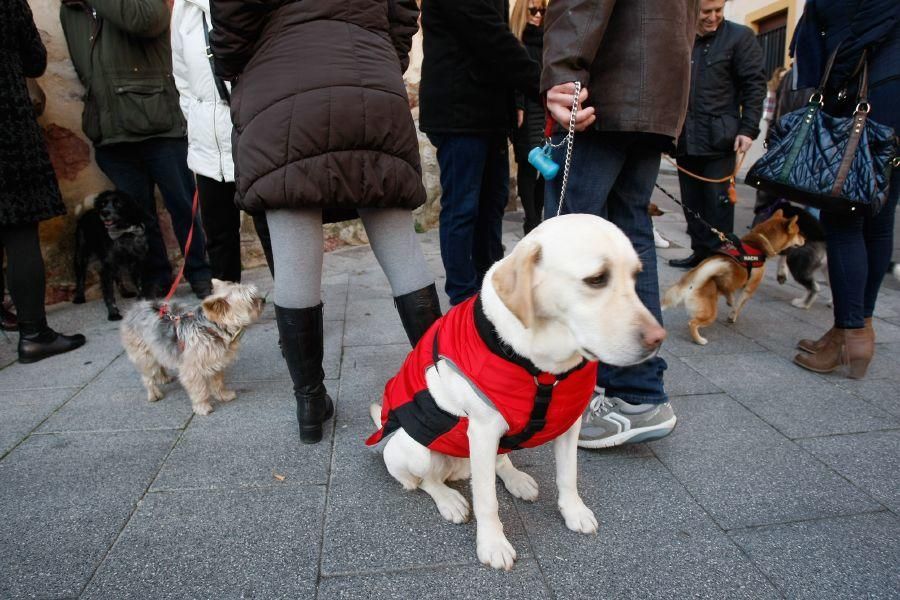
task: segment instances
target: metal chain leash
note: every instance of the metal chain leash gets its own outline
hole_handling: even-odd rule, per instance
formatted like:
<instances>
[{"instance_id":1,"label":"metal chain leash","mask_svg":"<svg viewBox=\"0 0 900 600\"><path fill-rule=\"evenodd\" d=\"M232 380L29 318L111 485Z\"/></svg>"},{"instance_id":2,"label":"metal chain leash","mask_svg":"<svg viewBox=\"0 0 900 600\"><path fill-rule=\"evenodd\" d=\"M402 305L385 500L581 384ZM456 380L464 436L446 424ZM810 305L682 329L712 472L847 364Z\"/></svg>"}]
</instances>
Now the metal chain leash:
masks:
<instances>
[{"instance_id":1,"label":"metal chain leash","mask_svg":"<svg viewBox=\"0 0 900 600\"><path fill-rule=\"evenodd\" d=\"M575 88L570 116L570 120L568 132L565 138L558 144L552 147L560 147L562 143L567 142L567 146L563 174L563 178L561 184L560 197L557 212L557 217L561 214L569 175L571 159L574 143L575 124L579 101L579 97L581 89L581 82L574 82Z\"/></svg>"}]
</instances>

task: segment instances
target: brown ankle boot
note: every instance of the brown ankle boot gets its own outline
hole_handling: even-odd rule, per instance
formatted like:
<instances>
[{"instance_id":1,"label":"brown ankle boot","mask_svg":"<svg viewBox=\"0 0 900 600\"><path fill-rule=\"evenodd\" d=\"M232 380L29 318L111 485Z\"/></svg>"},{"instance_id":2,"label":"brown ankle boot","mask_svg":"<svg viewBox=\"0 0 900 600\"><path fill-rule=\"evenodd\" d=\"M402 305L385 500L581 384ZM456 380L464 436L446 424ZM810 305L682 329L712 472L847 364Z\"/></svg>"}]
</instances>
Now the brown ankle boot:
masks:
<instances>
[{"instance_id":1,"label":"brown ankle boot","mask_svg":"<svg viewBox=\"0 0 900 600\"><path fill-rule=\"evenodd\" d=\"M849 365L849 372L848 377L855 379L860 379L864 377L868 367L874 354L874 346L875 338L874 331L871 327L871 322L869 319L868 327L861 329L851 329L845 330L845 346L846 360Z\"/></svg>"},{"instance_id":2,"label":"brown ankle boot","mask_svg":"<svg viewBox=\"0 0 900 600\"><path fill-rule=\"evenodd\" d=\"M815 354L823 349L828 343L836 328L832 327L817 340L805 339L801 339L797 344L797 348L811 354Z\"/></svg>"},{"instance_id":3,"label":"brown ankle boot","mask_svg":"<svg viewBox=\"0 0 900 600\"><path fill-rule=\"evenodd\" d=\"M804 368L819 373L829 373L835 370L843 364L844 348L844 329L832 328L823 338L819 340L822 344L814 354L799 353L794 358L794 362Z\"/></svg>"}]
</instances>

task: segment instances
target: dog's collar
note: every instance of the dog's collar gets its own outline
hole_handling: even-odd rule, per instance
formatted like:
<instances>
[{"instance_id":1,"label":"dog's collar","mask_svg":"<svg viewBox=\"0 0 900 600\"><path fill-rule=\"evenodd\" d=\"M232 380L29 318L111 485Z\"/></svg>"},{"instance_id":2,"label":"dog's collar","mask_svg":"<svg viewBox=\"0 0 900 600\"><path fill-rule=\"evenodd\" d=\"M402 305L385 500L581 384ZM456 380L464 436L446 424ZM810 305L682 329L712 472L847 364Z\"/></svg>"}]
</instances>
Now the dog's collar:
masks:
<instances>
[{"instance_id":1,"label":"dog's collar","mask_svg":"<svg viewBox=\"0 0 900 600\"><path fill-rule=\"evenodd\" d=\"M106 226L107 233L111 240L116 240L124 235L129 234L137 235L143 233L144 229L144 225L133 225L124 229Z\"/></svg>"},{"instance_id":2,"label":"dog's collar","mask_svg":"<svg viewBox=\"0 0 900 600\"><path fill-rule=\"evenodd\" d=\"M474 318L476 331L492 353L523 368L531 375L536 378L545 372L535 366L531 361L515 352L512 348L499 337L494 326L488 318L483 308L480 293L474 303ZM581 362L571 369L561 374L554 376L557 382L562 380L572 373L589 363L584 357Z\"/></svg>"},{"instance_id":3,"label":"dog's collar","mask_svg":"<svg viewBox=\"0 0 900 600\"><path fill-rule=\"evenodd\" d=\"M768 257L772 257L778 254L774 247L765 235L761 233L752 233L751 233L744 237L749 237L753 236L753 238L757 239L762 242L762 247L760 248ZM745 241L744 243L747 245L753 246L753 244Z\"/></svg>"}]
</instances>

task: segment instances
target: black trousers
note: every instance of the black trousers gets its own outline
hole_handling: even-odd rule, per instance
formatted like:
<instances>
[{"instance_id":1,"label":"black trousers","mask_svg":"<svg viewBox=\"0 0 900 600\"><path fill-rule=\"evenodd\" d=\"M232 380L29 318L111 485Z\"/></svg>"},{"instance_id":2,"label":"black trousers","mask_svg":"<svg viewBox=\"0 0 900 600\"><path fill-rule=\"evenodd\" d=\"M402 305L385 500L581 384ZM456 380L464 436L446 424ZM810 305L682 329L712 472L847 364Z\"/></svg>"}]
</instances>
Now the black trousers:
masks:
<instances>
[{"instance_id":1,"label":"black trousers","mask_svg":"<svg viewBox=\"0 0 900 600\"><path fill-rule=\"evenodd\" d=\"M45 271L40 246L37 223L13 226L0 226L0 243L5 249L7 261L7 282L11 297L21 324L38 325L45 323Z\"/></svg>"},{"instance_id":2,"label":"black trousers","mask_svg":"<svg viewBox=\"0 0 900 600\"><path fill-rule=\"evenodd\" d=\"M517 163L517 181L518 191L525 215L524 226L524 233L527 234L540 224L543 217L545 181L537 172L535 168L527 161Z\"/></svg>"},{"instance_id":3,"label":"black trousers","mask_svg":"<svg viewBox=\"0 0 900 600\"><path fill-rule=\"evenodd\" d=\"M234 200L236 189L235 182L221 182L198 174L196 178L201 212L201 219L206 237L206 247L212 273L212 277L226 281L239 282L241 278L241 244L240 235L241 213ZM273 268L270 237L265 217L261 214L258 218L254 215L253 220L271 272Z\"/></svg>"},{"instance_id":4,"label":"black trousers","mask_svg":"<svg viewBox=\"0 0 900 600\"><path fill-rule=\"evenodd\" d=\"M729 186L728 182L712 184L698 180L679 171L679 181L682 200L685 206L697 212L710 225L724 233L732 233L734 228L734 205L730 202L727 191ZM686 156L677 159L678 165L692 172L707 178L716 179L732 175L735 165L735 154L730 154L725 156L704 157ZM685 210L685 212L693 252L705 255L712 253L720 244L718 237Z\"/></svg>"}]
</instances>

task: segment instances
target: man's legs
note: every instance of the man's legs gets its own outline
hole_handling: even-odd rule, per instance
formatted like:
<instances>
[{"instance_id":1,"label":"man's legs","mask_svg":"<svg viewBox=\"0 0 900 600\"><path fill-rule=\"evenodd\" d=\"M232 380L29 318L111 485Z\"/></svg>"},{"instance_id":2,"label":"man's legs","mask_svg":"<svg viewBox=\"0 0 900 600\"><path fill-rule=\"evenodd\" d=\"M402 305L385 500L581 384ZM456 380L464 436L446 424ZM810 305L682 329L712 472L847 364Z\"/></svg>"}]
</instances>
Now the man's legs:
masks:
<instances>
[{"instance_id":1,"label":"man's legs","mask_svg":"<svg viewBox=\"0 0 900 600\"><path fill-rule=\"evenodd\" d=\"M728 196L728 182L720 183L709 183L701 181L679 171L679 180L683 204L698 213L708 224L724 233L732 233L734 225L734 207ZM678 165L704 178L717 179L730 175L734 171L735 159L733 153L723 157L683 157L678 159ZM706 257L715 251L719 244L718 237L710 231L708 226L701 223L692 215L685 212L693 252L701 257Z\"/></svg>"},{"instance_id":2,"label":"man's legs","mask_svg":"<svg viewBox=\"0 0 900 600\"><path fill-rule=\"evenodd\" d=\"M503 257L502 234L502 222L509 195L509 161L507 140L505 136L496 136L489 139L486 161L484 165L477 217L475 226L472 250L473 261L477 275L477 284L480 288L484 276L492 265Z\"/></svg>"},{"instance_id":3,"label":"man's legs","mask_svg":"<svg viewBox=\"0 0 900 600\"><path fill-rule=\"evenodd\" d=\"M95 156L97 164L118 190L127 193L144 209L146 220L145 226L149 249L145 262L143 274L143 286L145 294L165 295L171 283L171 266L160 230L153 191L155 186L141 157L141 149L139 143L122 143L95 148Z\"/></svg>"},{"instance_id":4,"label":"man's legs","mask_svg":"<svg viewBox=\"0 0 900 600\"><path fill-rule=\"evenodd\" d=\"M428 137L436 147L442 191L439 233L442 259L446 274L445 289L452 305L458 304L478 292L480 283L473 259L473 251L476 223L478 217L484 171L489 147L488 138L481 136L453 135L434 135Z\"/></svg>"},{"instance_id":5,"label":"man's legs","mask_svg":"<svg viewBox=\"0 0 900 600\"><path fill-rule=\"evenodd\" d=\"M213 278L239 283L241 279L241 243L240 236L241 214L234 202L235 192L235 183L215 180L198 174L196 178L203 227L207 242L207 249Z\"/></svg>"},{"instance_id":6,"label":"man's legs","mask_svg":"<svg viewBox=\"0 0 900 600\"><path fill-rule=\"evenodd\" d=\"M155 138L140 142L150 176L159 188L172 222L173 228L183 253L191 225L191 214L195 185L193 175L187 167L187 143L185 138ZM185 275L195 292L202 296L208 287L211 276L211 270L206 258L205 238L199 216L194 221L194 230L192 242L185 260Z\"/></svg>"}]
</instances>

